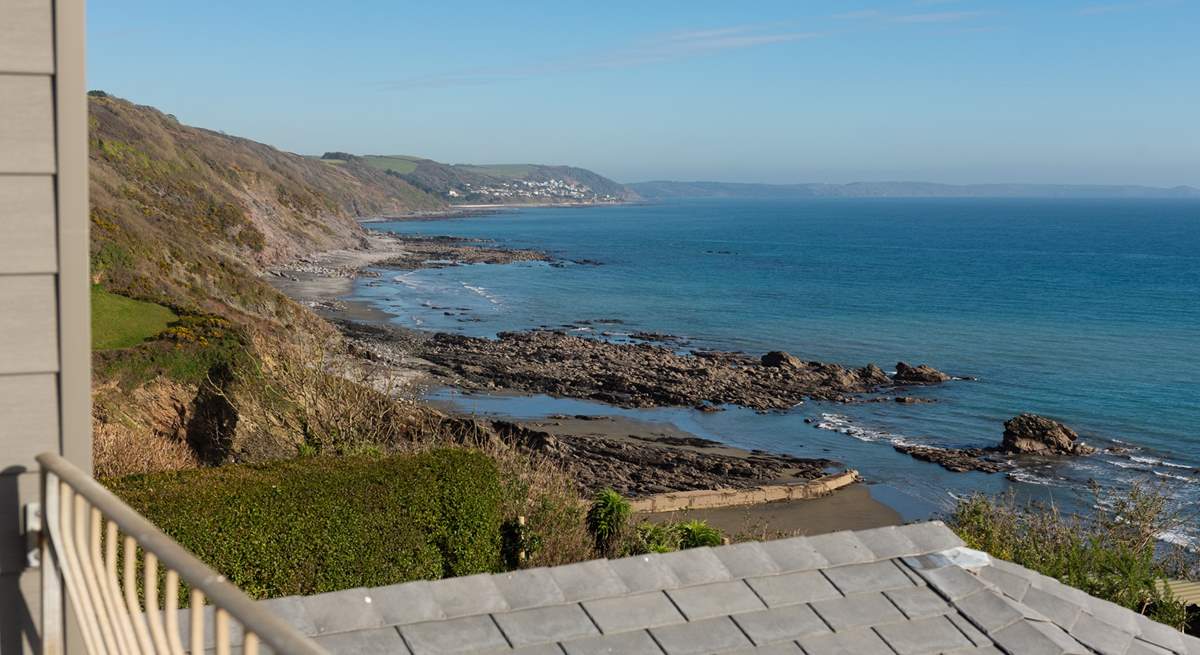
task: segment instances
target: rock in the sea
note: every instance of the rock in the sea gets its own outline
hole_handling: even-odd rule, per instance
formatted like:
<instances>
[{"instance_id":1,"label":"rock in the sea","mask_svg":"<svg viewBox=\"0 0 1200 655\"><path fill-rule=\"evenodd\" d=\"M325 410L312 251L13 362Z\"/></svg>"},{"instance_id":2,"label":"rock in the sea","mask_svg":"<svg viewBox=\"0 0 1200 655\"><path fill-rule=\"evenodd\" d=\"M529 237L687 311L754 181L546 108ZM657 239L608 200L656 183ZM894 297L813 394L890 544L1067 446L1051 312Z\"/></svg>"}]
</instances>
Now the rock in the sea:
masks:
<instances>
[{"instance_id":1,"label":"rock in the sea","mask_svg":"<svg viewBox=\"0 0 1200 655\"><path fill-rule=\"evenodd\" d=\"M899 452L907 454L919 460L938 464L949 471L958 472L978 471L988 473L994 473L1006 471L1012 468L1007 462L995 459L992 453L985 449L973 448L943 448L910 444L893 444L894 449Z\"/></svg>"},{"instance_id":2,"label":"rock in the sea","mask_svg":"<svg viewBox=\"0 0 1200 655\"><path fill-rule=\"evenodd\" d=\"M794 356L784 351L772 351L764 354L761 358L762 365L766 367L776 367L799 368L803 367L803 362Z\"/></svg>"},{"instance_id":3,"label":"rock in the sea","mask_svg":"<svg viewBox=\"0 0 1200 655\"><path fill-rule=\"evenodd\" d=\"M952 377L927 365L923 364L914 367L904 362L897 362L896 371L892 378L895 382L903 384L938 384L950 380Z\"/></svg>"},{"instance_id":4,"label":"rock in the sea","mask_svg":"<svg viewBox=\"0 0 1200 655\"><path fill-rule=\"evenodd\" d=\"M1002 452L1044 455L1084 455L1096 452L1094 448L1078 440L1078 434L1060 422L1034 414L1024 413L1005 422L1005 428L1000 448Z\"/></svg>"}]
</instances>

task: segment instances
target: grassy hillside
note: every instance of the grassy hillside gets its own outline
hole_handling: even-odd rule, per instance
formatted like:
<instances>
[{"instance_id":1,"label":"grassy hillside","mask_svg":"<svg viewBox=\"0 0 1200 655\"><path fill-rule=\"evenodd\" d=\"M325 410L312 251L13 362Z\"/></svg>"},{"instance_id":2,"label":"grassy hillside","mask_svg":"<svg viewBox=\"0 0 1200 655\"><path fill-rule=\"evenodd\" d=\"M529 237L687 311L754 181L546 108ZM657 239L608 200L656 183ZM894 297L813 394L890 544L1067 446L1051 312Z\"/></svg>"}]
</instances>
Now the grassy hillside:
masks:
<instances>
[{"instance_id":1,"label":"grassy hillside","mask_svg":"<svg viewBox=\"0 0 1200 655\"><path fill-rule=\"evenodd\" d=\"M100 93L90 96L91 268L94 289L94 438L98 474L108 475L242 459L260 459L295 452L298 446L283 417L298 410L286 402L286 386L271 370L297 342L322 343L336 336L332 328L260 279L262 268L292 257L326 249L358 246L364 236L357 217L443 208L447 203L394 176L352 160L335 166L245 139L180 124L173 116Z\"/></svg>"},{"instance_id":2,"label":"grassy hillside","mask_svg":"<svg viewBox=\"0 0 1200 655\"><path fill-rule=\"evenodd\" d=\"M625 186L586 169L566 166L550 166L534 164L500 164L494 165L446 164L427 159L403 155L369 155L358 157L344 153L327 153L322 159L328 162L347 163L357 161L405 180L430 194L447 200L479 202L499 202L544 201L528 189L518 189L514 196L505 196L505 188L519 182L542 183L558 181L588 188L587 195L607 200L636 200L637 194Z\"/></svg>"},{"instance_id":3,"label":"grassy hillside","mask_svg":"<svg viewBox=\"0 0 1200 655\"><path fill-rule=\"evenodd\" d=\"M91 294L92 332L92 350L105 350L127 348L137 345L159 334L179 317L168 308L154 303L139 301L110 293L93 286Z\"/></svg>"}]
</instances>

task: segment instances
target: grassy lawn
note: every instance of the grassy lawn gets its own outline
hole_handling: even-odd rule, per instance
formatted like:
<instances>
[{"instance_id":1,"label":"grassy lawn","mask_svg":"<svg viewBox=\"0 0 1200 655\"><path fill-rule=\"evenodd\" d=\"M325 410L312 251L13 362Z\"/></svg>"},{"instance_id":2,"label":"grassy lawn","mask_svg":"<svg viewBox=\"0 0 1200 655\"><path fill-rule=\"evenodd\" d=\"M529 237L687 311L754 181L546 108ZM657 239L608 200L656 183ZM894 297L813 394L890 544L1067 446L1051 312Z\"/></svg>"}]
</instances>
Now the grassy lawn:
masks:
<instances>
[{"instance_id":1,"label":"grassy lawn","mask_svg":"<svg viewBox=\"0 0 1200 655\"><path fill-rule=\"evenodd\" d=\"M407 174L413 172L417 167L416 159L404 156L364 156L366 163L372 167L383 170L390 170L400 174Z\"/></svg>"},{"instance_id":2,"label":"grassy lawn","mask_svg":"<svg viewBox=\"0 0 1200 655\"><path fill-rule=\"evenodd\" d=\"M169 323L178 319L175 313L163 306L157 304L135 300L110 293L94 285L91 292L91 310L92 346L93 350L107 350L132 347L159 333L167 327Z\"/></svg>"}]
</instances>

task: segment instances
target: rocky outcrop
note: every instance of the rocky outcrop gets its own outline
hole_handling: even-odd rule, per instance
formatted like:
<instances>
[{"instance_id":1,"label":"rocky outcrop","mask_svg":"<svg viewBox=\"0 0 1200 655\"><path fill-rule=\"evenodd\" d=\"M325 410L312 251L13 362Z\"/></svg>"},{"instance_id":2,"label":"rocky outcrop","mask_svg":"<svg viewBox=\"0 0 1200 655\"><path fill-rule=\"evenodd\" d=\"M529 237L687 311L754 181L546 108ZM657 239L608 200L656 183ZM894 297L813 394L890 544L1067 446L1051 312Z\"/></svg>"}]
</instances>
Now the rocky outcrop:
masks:
<instances>
[{"instance_id":1,"label":"rocky outcrop","mask_svg":"<svg viewBox=\"0 0 1200 655\"><path fill-rule=\"evenodd\" d=\"M904 362L897 362L896 371L892 378L897 384L929 385L942 383L950 380L951 376L924 364L912 366Z\"/></svg>"},{"instance_id":2,"label":"rocky outcrop","mask_svg":"<svg viewBox=\"0 0 1200 655\"><path fill-rule=\"evenodd\" d=\"M988 473L994 473L1006 471L1012 469L1012 465L995 457L994 451L978 448L943 448L910 444L894 444L894 449L899 452L907 454L919 460L939 464L944 468L953 472L961 472L976 471Z\"/></svg>"},{"instance_id":3,"label":"rocky outcrop","mask_svg":"<svg viewBox=\"0 0 1200 655\"><path fill-rule=\"evenodd\" d=\"M766 367L774 367L799 368L803 367L803 362L799 359L785 351L771 351L763 354L760 360L762 365Z\"/></svg>"},{"instance_id":4,"label":"rocky outcrop","mask_svg":"<svg viewBox=\"0 0 1200 655\"><path fill-rule=\"evenodd\" d=\"M1060 422L1034 414L1024 413L1005 422L1003 438L999 450L1008 453L1046 455L1084 455L1096 452L1094 448L1078 440L1078 434Z\"/></svg>"},{"instance_id":5,"label":"rocky outcrop","mask_svg":"<svg viewBox=\"0 0 1200 655\"><path fill-rule=\"evenodd\" d=\"M876 365L854 368L819 362L803 362L783 352L764 359L730 352L710 351L679 353L671 348L648 344L621 344L546 330L502 333L495 340L438 333L416 347L415 354L436 365L435 374L465 389L493 390L499 388L535 393L597 400L625 407L695 406L732 404L759 410L787 410L807 399L848 402L856 395L894 386L894 382Z\"/></svg>"}]
</instances>

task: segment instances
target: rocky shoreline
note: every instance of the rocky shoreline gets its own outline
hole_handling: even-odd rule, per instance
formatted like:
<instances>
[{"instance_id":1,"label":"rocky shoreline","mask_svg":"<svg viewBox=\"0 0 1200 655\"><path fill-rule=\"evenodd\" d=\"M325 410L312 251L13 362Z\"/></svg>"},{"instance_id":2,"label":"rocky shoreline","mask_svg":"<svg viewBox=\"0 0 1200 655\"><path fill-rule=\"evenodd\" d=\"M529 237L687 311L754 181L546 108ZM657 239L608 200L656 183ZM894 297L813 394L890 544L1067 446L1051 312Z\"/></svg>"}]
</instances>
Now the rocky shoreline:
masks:
<instances>
[{"instance_id":1,"label":"rocky shoreline","mask_svg":"<svg viewBox=\"0 0 1200 655\"><path fill-rule=\"evenodd\" d=\"M545 261L552 265L569 263L543 252L496 247L488 242L452 237L412 237L372 232L359 250L338 251L303 259L268 273L277 287L337 324L354 356L397 371L427 387L448 386L466 391L532 393L600 401L625 408L693 407L703 411L720 411L728 404L764 411L785 411L810 399L840 402L861 402L864 394L894 391L897 402L916 400L901 394L904 388L941 383L951 377L929 367L898 364L893 378L875 364L856 368L802 359L778 350L757 357L732 351L686 350L687 340L667 334L640 331L618 341L596 331L585 337L550 328L500 334L495 340L407 329L389 323L386 315L341 299L352 290L353 279L369 267L409 270L470 264ZM626 420L554 417L541 421L487 420L489 430L533 453L546 457L574 471L584 492L608 486L630 495L722 487L738 488L821 477L838 464L833 460L737 450L681 432L664 433L662 427ZM577 321L572 327L594 324L598 330L617 321L602 318Z\"/></svg>"}]
</instances>

